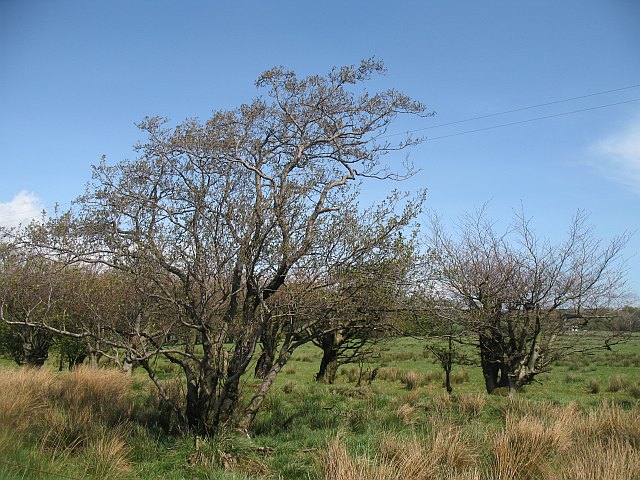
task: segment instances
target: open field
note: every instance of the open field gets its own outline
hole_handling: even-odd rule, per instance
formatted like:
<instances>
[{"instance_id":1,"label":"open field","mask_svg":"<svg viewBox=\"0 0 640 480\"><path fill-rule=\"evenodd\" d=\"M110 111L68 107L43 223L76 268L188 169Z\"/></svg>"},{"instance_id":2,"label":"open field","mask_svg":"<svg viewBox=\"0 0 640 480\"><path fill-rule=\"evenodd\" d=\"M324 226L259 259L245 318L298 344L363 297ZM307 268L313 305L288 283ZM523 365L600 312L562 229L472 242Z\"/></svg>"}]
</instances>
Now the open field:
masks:
<instances>
[{"instance_id":1,"label":"open field","mask_svg":"<svg viewBox=\"0 0 640 480\"><path fill-rule=\"evenodd\" d=\"M54 372L55 359L42 371L20 370L1 360L0 381L0 479L110 478L135 479L167 478L232 479L256 478L399 479L586 479L623 480L640 478L640 335L630 341L609 351L569 358L514 398L484 394L480 368L469 366L453 369L454 394L450 398L443 389L442 374L418 340L405 338L387 342L369 364L342 366L335 385L316 384L313 379L320 362L320 351L310 346L299 350L281 373L248 435L226 432L206 440L163 430L166 419L143 372L138 370L131 379L109 369L82 369L69 373ZM163 367L165 381L180 389L171 365ZM244 391L249 392L256 384L247 380ZM367 381L375 370L374 381Z\"/></svg>"}]
</instances>

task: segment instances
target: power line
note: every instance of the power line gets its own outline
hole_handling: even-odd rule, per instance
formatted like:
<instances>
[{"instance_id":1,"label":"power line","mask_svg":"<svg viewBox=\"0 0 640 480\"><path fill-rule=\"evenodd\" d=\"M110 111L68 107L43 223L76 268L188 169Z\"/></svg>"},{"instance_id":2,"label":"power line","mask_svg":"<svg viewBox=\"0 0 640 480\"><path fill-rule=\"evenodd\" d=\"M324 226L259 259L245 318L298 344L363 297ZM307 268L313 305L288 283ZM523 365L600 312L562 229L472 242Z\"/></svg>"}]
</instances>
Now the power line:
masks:
<instances>
[{"instance_id":1,"label":"power line","mask_svg":"<svg viewBox=\"0 0 640 480\"><path fill-rule=\"evenodd\" d=\"M483 131L489 130L520 124L528 123L536 121L570 115L578 113L600 109L640 101L640 98L636 98L629 100L581 109L538 117L517 121L469 130L436 137L427 138L426 141L430 141L473 133ZM411 133L419 130L414 130L405 133Z\"/></svg>"},{"instance_id":2,"label":"power line","mask_svg":"<svg viewBox=\"0 0 640 480\"><path fill-rule=\"evenodd\" d=\"M387 135L380 137L381 138L385 138L432 129L464 123L509 114L547 106L559 104L581 99L627 90L640 87L640 84L637 84L624 87L591 93L579 96L562 99L508 110L500 112L467 118L416 129Z\"/></svg>"}]
</instances>

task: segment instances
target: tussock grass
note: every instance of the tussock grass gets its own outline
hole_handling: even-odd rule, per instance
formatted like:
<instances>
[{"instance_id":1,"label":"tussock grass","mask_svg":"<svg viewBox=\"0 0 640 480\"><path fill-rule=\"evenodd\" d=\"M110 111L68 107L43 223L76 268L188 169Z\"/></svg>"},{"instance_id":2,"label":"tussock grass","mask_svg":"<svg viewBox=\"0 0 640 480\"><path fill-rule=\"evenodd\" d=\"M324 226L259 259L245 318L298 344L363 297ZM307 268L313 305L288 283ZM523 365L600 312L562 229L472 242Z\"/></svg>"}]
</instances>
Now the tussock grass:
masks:
<instances>
[{"instance_id":1,"label":"tussock grass","mask_svg":"<svg viewBox=\"0 0 640 480\"><path fill-rule=\"evenodd\" d=\"M563 436L557 436L558 430L545 426L543 422L533 416L525 416L520 419L507 414L505 429L491 439L494 457L489 469L495 476L495 480L506 480L544 478L548 472L548 465L554 452L562 442Z\"/></svg>"},{"instance_id":2,"label":"tussock grass","mask_svg":"<svg viewBox=\"0 0 640 480\"><path fill-rule=\"evenodd\" d=\"M99 478L116 478L119 474L129 470L130 462L128 458L131 451L129 445L130 429L126 418L133 407L133 393L129 378L115 371L80 368L68 373L56 373L43 369L0 370L0 427L1 432L19 431L21 438L34 444L38 450L55 460L82 465L87 474ZM0 446L12 440L12 435L0 435Z\"/></svg>"},{"instance_id":3,"label":"tussock grass","mask_svg":"<svg viewBox=\"0 0 640 480\"><path fill-rule=\"evenodd\" d=\"M487 402L486 395L480 394L464 394L457 397L457 407L459 412L467 417L474 418L478 417L482 412Z\"/></svg>"},{"instance_id":4,"label":"tussock grass","mask_svg":"<svg viewBox=\"0 0 640 480\"><path fill-rule=\"evenodd\" d=\"M81 366L66 374L59 375L53 392L54 397L60 405L72 411L81 411L88 408L103 420L114 424L130 416L133 403L131 384L131 378L116 370L110 369L93 369L85 366Z\"/></svg>"},{"instance_id":5,"label":"tussock grass","mask_svg":"<svg viewBox=\"0 0 640 480\"><path fill-rule=\"evenodd\" d=\"M442 373L435 371L428 371L423 373L419 373L413 370L408 371L398 371L396 378L409 390L414 390L420 387L436 382L442 382Z\"/></svg>"},{"instance_id":6,"label":"tussock grass","mask_svg":"<svg viewBox=\"0 0 640 480\"><path fill-rule=\"evenodd\" d=\"M414 390L425 383L421 375L414 371L410 371L402 374L400 380L405 386L408 390Z\"/></svg>"},{"instance_id":7,"label":"tussock grass","mask_svg":"<svg viewBox=\"0 0 640 480\"><path fill-rule=\"evenodd\" d=\"M601 441L596 441L587 452L571 451L557 478L561 480L637 480L640 476L640 457L637 450L632 448L628 443L616 442L609 443Z\"/></svg>"},{"instance_id":8,"label":"tussock grass","mask_svg":"<svg viewBox=\"0 0 640 480\"><path fill-rule=\"evenodd\" d=\"M330 440L323 458L324 479L373 478L382 480L411 479L422 479L543 480L640 480L640 414L638 408L627 410L609 403L603 403L598 409L583 411L574 404L563 406L519 400L508 405L505 410L503 423L500 427L475 430L467 426L453 426L441 417L426 435L407 438L400 435L383 434L372 455L350 454L341 434ZM413 407L403 404L398 410L397 415L410 415Z\"/></svg>"},{"instance_id":9,"label":"tussock grass","mask_svg":"<svg viewBox=\"0 0 640 480\"><path fill-rule=\"evenodd\" d=\"M0 409L0 425L2 429L24 431L29 428L33 420L41 411L47 407L49 400L49 394L54 381L52 376L47 370L25 369L15 370L0 370Z\"/></svg>"},{"instance_id":10,"label":"tussock grass","mask_svg":"<svg viewBox=\"0 0 640 480\"><path fill-rule=\"evenodd\" d=\"M234 479L363 478L371 479L496 480L504 478L515 480L639 480L640 414L638 371L633 365L640 338L617 357L621 367L613 369L604 351L592 356L575 356L569 364L539 378L542 382L511 398L484 394L480 370L471 368L453 370L454 396L443 391L443 372L433 360L424 356L419 341L397 340L402 350L389 364L373 359L371 364L343 367L336 385L317 384L313 379L322 355L312 345L302 349L277 380L251 430L240 437L232 428L200 443L198 449L191 433L179 427L183 419L167 406L141 374L132 380L114 371L82 369L71 373L17 369L0 374L0 455L18 466L0 466L0 478L39 478L25 467L30 466L79 478L99 479L204 478ZM184 406L185 384L177 369L159 362L162 385L176 404ZM378 372L374 382L367 382L369 372ZM589 394L588 380L592 381L596 395ZM247 392L256 383L249 380Z\"/></svg>"},{"instance_id":11,"label":"tussock grass","mask_svg":"<svg viewBox=\"0 0 640 480\"><path fill-rule=\"evenodd\" d=\"M337 480L356 479L402 480L406 479L425 480L452 479L480 479L479 472L474 466L475 453L471 444L460 428L444 427L425 439L414 437L407 439L387 435L383 436L378 447L379 452L373 459L363 455L351 455L344 445L340 434L330 442L322 458L324 478Z\"/></svg>"},{"instance_id":12,"label":"tussock grass","mask_svg":"<svg viewBox=\"0 0 640 480\"><path fill-rule=\"evenodd\" d=\"M469 371L465 370L455 370L451 375L451 382L454 384L461 384L469 381L470 377ZM439 374L439 379L441 376L441 374Z\"/></svg>"},{"instance_id":13,"label":"tussock grass","mask_svg":"<svg viewBox=\"0 0 640 480\"><path fill-rule=\"evenodd\" d=\"M600 385L598 381L594 379L591 379L588 383L587 387L590 394L598 394L600 391Z\"/></svg>"},{"instance_id":14,"label":"tussock grass","mask_svg":"<svg viewBox=\"0 0 640 480\"><path fill-rule=\"evenodd\" d=\"M623 375L616 375L610 379L607 389L610 392L616 392L620 391L624 389L628 386L628 382L627 378Z\"/></svg>"}]
</instances>

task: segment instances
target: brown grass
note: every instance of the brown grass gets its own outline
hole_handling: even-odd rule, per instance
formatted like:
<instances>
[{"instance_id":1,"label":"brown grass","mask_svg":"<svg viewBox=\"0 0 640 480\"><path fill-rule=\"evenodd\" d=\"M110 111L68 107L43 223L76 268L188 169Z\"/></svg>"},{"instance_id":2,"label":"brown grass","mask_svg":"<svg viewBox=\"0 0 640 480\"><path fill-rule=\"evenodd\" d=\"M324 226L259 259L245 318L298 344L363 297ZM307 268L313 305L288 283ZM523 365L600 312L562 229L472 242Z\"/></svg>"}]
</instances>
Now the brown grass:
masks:
<instances>
[{"instance_id":1,"label":"brown grass","mask_svg":"<svg viewBox=\"0 0 640 480\"><path fill-rule=\"evenodd\" d=\"M329 442L326 450L322 456L324 478L334 480L367 480L375 478L381 478L376 474L380 473L376 465L367 458L351 455L346 448L341 445L342 441L341 436L339 435Z\"/></svg>"},{"instance_id":2,"label":"brown grass","mask_svg":"<svg viewBox=\"0 0 640 480\"><path fill-rule=\"evenodd\" d=\"M457 406L460 413L471 418L475 418L479 416L482 412L486 404L487 400L486 395L480 394L466 394L460 395L457 399Z\"/></svg>"},{"instance_id":3,"label":"brown grass","mask_svg":"<svg viewBox=\"0 0 640 480\"><path fill-rule=\"evenodd\" d=\"M486 480L640 480L640 407L627 410L605 402L596 410L582 411L574 403L563 407L544 402L537 403L520 399L509 403L506 409L502 428L475 429L468 427L452 427L446 417L439 416L430 433L421 438L415 436L409 439L386 434L381 437L373 455L351 455L339 436L333 439L323 457L325 479L351 479L373 478L384 480L414 479L419 480L469 479ZM407 403L397 409L396 415L411 417L413 407Z\"/></svg>"},{"instance_id":4,"label":"brown grass","mask_svg":"<svg viewBox=\"0 0 640 480\"><path fill-rule=\"evenodd\" d=\"M88 408L100 418L109 423L117 423L131 414L132 402L131 378L116 370L110 369L92 369L83 365L67 374L59 375L57 386L57 401L64 407L72 411L81 411Z\"/></svg>"},{"instance_id":5,"label":"brown grass","mask_svg":"<svg viewBox=\"0 0 640 480\"><path fill-rule=\"evenodd\" d=\"M390 435L383 436L380 442L378 455L372 459L364 455L358 456L351 455L343 445L340 434L330 442L323 458L325 478L335 480L358 479L399 480L410 479L414 480L463 479L480 479L479 472L473 465L475 456L472 446L460 428L445 427L436 430L429 438L421 440L416 437L408 439L394 437Z\"/></svg>"},{"instance_id":6,"label":"brown grass","mask_svg":"<svg viewBox=\"0 0 640 480\"><path fill-rule=\"evenodd\" d=\"M100 478L112 478L129 469L128 457L130 453L128 442L130 431L127 420L133 406L132 391L129 378L116 371L80 368L70 373L57 373L44 369L0 370L0 431L18 431L22 438L30 438L51 458L69 461L85 466L86 471ZM8 435L1 435L0 447L12 438Z\"/></svg>"},{"instance_id":7,"label":"brown grass","mask_svg":"<svg viewBox=\"0 0 640 480\"><path fill-rule=\"evenodd\" d=\"M402 374L400 378L401 381L405 386L408 390L414 390L420 386L423 382L421 378L420 374L414 371L410 371Z\"/></svg>"},{"instance_id":8,"label":"brown grass","mask_svg":"<svg viewBox=\"0 0 640 480\"><path fill-rule=\"evenodd\" d=\"M116 476L121 472L128 472L131 468L131 464L129 458L131 451L128 440L131 436L130 427L126 424L121 424L114 428L103 431L102 435L96 438L92 438L86 449L86 457L87 471L99 478L112 478Z\"/></svg>"},{"instance_id":9,"label":"brown grass","mask_svg":"<svg viewBox=\"0 0 640 480\"><path fill-rule=\"evenodd\" d=\"M507 480L544 478L548 473L548 465L553 454L563 440L556 435L557 431L544 425L538 418L527 416L518 419L507 415L505 429L492 438L493 458L490 469L495 475L495 480Z\"/></svg>"},{"instance_id":10,"label":"brown grass","mask_svg":"<svg viewBox=\"0 0 640 480\"><path fill-rule=\"evenodd\" d=\"M572 451L566 460L557 479L562 480L637 480L640 476L640 456L637 449L626 443L616 441L609 443L596 441L588 451L581 452L576 450Z\"/></svg>"},{"instance_id":11,"label":"brown grass","mask_svg":"<svg viewBox=\"0 0 640 480\"><path fill-rule=\"evenodd\" d=\"M28 369L21 369L17 370L0 370L0 409L0 429L24 431L29 428L33 420L48 404L49 393L53 384L53 379L50 373L44 370Z\"/></svg>"}]
</instances>

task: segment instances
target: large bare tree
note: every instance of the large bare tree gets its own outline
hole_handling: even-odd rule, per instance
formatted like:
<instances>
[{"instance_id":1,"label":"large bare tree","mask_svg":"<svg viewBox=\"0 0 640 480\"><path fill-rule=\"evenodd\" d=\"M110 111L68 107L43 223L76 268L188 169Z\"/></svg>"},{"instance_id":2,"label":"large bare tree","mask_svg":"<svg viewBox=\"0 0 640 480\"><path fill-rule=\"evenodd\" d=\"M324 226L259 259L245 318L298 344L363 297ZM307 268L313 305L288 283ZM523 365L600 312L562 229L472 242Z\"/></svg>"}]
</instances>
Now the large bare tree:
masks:
<instances>
[{"instance_id":1,"label":"large bare tree","mask_svg":"<svg viewBox=\"0 0 640 480\"><path fill-rule=\"evenodd\" d=\"M431 292L436 299L432 313L443 322L454 322L460 330L457 338L464 338L465 333L475 335L487 391L491 392L501 386L512 392L533 381L536 376L549 370L553 362L574 352L590 348L606 348L614 339L608 336L601 337L599 344L584 340L585 326L596 317L601 322L612 316L616 298L624 292L624 272L621 255L627 236L617 236L607 243L595 238L584 213L579 212L572 221L565 241L556 245L538 236L532 229L530 220L522 214L516 215L513 224L503 233L499 233L494 224L486 217L484 208L461 219L451 236L437 218L433 219L429 242L433 284Z\"/></svg>"},{"instance_id":2,"label":"large bare tree","mask_svg":"<svg viewBox=\"0 0 640 480\"><path fill-rule=\"evenodd\" d=\"M183 413L190 428L205 434L215 432L221 424L231 421L243 429L249 427L271 384L297 344L310 340L304 321L289 329L280 342L279 356L266 364L262 384L244 408L240 401L240 382L265 334L274 321L293 325L295 301L291 297L300 278L309 278L308 268L349 212L358 211L359 179L401 179L411 174L411 165L384 163L383 156L417 143L413 139L393 140L386 129L399 114L428 115L423 105L392 89L370 95L361 84L384 71L382 63L369 59L358 65L332 69L327 75L302 78L279 67L265 72L256 83L264 94L251 103L230 111L216 111L208 121L188 120L172 128L161 118L147 118L139 125L149 139L137 146L138 158L110 165L104 159L94 170L94 175L85 195L77 200L73 214L67 215L41 235L40 242L66 254L68 260L100 264L102 269L122 272L144 300L136 314L105 341L115 344L118 337L130 360L146 368L163 395L162 384L156 380L151 359L160 354L181 368L186 382L186 398ZM373 228L401 229L410 215L383 208ZM288 279L293 279L290 288L283 288ZM96 335L85 330L76 335Z\"/></svg>"}]
</instances>

